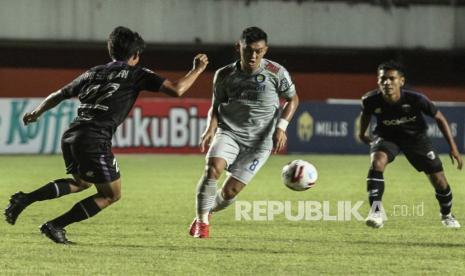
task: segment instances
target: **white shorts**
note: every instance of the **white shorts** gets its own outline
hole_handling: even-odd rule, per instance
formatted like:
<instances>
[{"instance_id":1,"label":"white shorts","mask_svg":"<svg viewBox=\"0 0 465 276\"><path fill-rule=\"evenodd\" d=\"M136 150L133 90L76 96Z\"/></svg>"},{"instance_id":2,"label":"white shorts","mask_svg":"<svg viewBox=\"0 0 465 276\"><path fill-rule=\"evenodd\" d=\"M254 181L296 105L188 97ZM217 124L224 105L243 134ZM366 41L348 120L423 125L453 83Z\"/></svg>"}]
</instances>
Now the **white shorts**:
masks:
<instances>
[{"instance_id":1,"label":"white shorts","mask_svg":"<svg viewBox=\"0 0 465 276\"><path fill-rule=\"evenodd\" d=\"M215 157L224 159L227 164L227 170L231 176L245 184L249 183L255 175L265 163L271 154L271 150L250 148L239 145L233 138L225 134L217 133L214 138L212 143L206 156L207 162L209 158Z\"/></svg>"}]
</instances>

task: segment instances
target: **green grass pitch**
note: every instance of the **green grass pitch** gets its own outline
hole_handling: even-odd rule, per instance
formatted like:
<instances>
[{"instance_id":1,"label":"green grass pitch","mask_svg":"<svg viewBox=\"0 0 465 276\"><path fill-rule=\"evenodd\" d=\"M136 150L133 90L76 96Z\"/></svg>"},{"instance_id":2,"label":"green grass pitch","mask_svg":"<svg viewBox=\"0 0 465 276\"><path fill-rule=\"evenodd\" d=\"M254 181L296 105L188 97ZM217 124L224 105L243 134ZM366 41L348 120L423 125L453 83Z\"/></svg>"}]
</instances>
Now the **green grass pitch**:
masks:
<instances>
[{"instance_id":1,"label":"green grass pitch","mask_svg":"<svg viewBox=\"0 0 465 276\"><path fill-rule=\"evenodd\" d=\"M243 274L266 275L306 275L337 274L348 275L371 274L448 274L465 275L465 229L446 229L440 224L438 206L432 187L424 175L415 171L402 156L398 158L385 173L386 185L384 205L389 217L383 229L372 229L354 218L349 221L308 220L290 221L282 214L269 221L248 221L235 219L235 205L213 216L210 239L201 240L191 238L186 231L194 215L195 187L204 166L204 157L199 155L118 155L118 159L122 174L123 189L120 201L89 220L67 227L69 239L78 243L74 246L57 245L39 234L38 225L68 210L77 201L95 192L94 188L55 200L35 203L23 212L14 227L4 222L0 223L0 275L232 275ZM330 214L337 213L337 201L364 202L359 212L364 218L368 210L365 179L368 167L368 156L337 155L291 155L287 156L273 156L239 197L242 202L269 201L294 203L295 212L299 201L330 202ZM28 192L54 179L65 176L61 156L0 156L0 204L6 207L10 195L19 190ZM293 159L305 159L315 164L319 171L320 177L315 188L304 192L294 192L284 187L279 179L282 165ZM446 174L454 193L454 212L458 220L465 225L465 202L464 175L450 164L449 156L442 156ZM415 212L421 204L423 213Z\"/></svg>"}]
</instances>

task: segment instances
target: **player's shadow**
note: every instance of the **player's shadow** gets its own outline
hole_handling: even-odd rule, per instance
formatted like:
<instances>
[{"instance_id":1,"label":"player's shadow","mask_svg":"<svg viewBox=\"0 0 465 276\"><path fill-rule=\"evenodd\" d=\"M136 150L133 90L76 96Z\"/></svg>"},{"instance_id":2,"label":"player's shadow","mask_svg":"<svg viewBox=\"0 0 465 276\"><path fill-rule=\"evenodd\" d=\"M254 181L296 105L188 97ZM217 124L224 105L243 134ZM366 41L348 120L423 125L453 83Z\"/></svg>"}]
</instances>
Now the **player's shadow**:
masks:
<instances>
[{"instance_id":1,"label":"player's shadow","mask_svg":"<svg viewBox=\"0 0 465 276\"><path fill-rule=\"evenodd\" d=\"M225 247L222 245L218 245L218 247L212 246L202 246L194 247L190 246L168 245L163 245L155 244L151 245L135 244L120 244L111 243L107 244L98 244L98 247L102 248L102 247L127 249L131 249L137 248L141 249L166 250L176 250L187 251L200 252L204 251L221 252L226 252L224 253L233 252L239 252L266 253L285 254L289 254L294 252L291 250L284 250L280 249L278 250L274 249L258 248L229 247ZM87 243L80 243L80 242L76 244L79 246L84 246L95 247L97 244Z\"/></svg>"},{"instance_id":2,"label":"player's shadow","mask_svg":"<svg viewBox=\"0 0 465 276\"><path fill-rule=\"evenodd\" d=\"M452 248L456 247L465 248L465 244L463 243L456 243L434 242L424 242L398 241L394 242L390 241L389 242L379 241L345 241L348 243L356 244L360 244L381 245L386 245L393 246L391 245L406 246L412 246L429 248L433 247L446 248Z\"/></svg>"}]
</instances>

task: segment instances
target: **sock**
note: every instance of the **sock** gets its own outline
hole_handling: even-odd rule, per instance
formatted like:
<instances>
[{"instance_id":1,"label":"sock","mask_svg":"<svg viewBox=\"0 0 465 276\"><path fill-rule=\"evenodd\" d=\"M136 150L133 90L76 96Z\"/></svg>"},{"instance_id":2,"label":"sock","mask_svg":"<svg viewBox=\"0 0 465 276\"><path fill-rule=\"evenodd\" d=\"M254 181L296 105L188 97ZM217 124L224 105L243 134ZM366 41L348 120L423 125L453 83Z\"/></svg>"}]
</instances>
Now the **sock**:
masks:
<instances>
[{"instance_id":1,"label":"sock","mask_svg":"<svg viewBox=\"0 0 465 276\"><path fill-rule=\"evenodd\" d=\"M200 222L208 224L208 215L213 206L215 202L215 197L217 186L217 181L214 179L207 179L204 175L199 181L197 188L196 202L197 214L197 218Z\"/></svg>"},{"instance_id":2,"label":"sock","mask_svg":"<svg viewBox=\"0 0 465 276\"><path fill-rule=\"evenodd\" d=\"M451 212L452 204L452 198L453 198L451 189L450 188L448 185L446 189L441 191L441 190L436 189L436 197L439 203L440 207L440 211L442 215L447 215Z\"/></svg>"},{"instance_id":3,"label":"sock","mask_svg":"<svg viewBox=\"0 0 465 276\"><path fill-rule=\"evenodd\" d=\"M70 186L75 181L71 179L58 179L53 181L30 193L26 194L28 203L29 204L34 203L32 202L47 200L57 198L69 194L71 189Z\"/></svg>"},{"instance_id":4,"label":"sock","mask_svg":"<svg viewBox=\"0 0 465 276\"><path fill-rule=\"evenodd\" d=\"M66 213L56 218L50 222L54 225L59 228L63 228L72 223L81 221L89 218L95 215L102 210L100 208L96 203L92 195L91 196L77 203Z\"/></svg>"},{"instance_id":5,"label":"sock","mask_svg":"<svg viewBox=\"0 0 465 276\"><path fill-rule=\"evenodd\" d=\"M225 200L222 195L222 191L223 190L219 189L216 194L215 201L213 208L212 207L212 212L217 212L222 210L226 208L233 203L236 199L236 197L233 198L228 200Z\"/></svg>"},{"instance_id":6,"label":"sock","mask_svg":"<svg viewBox=\"0 0 465 276\"><path fill-rule=\"evenodd\" d=\"M372 169L370 169L368 173L367 180L367 185L368 197L370 205L370 208L374 208L375 209L371 210L376 212L380 211L381 202L384 191L384 179L383 172L376 171Z\"/></svg>"}]
</instances>

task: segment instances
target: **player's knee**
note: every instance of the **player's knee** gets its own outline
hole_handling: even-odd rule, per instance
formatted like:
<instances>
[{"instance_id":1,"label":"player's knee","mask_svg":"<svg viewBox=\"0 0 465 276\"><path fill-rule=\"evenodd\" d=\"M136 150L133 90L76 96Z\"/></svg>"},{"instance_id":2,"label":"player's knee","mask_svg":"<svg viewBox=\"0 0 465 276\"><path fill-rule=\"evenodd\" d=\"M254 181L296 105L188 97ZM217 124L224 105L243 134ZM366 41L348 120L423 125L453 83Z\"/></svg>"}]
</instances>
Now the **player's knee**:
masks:
<instances>
[{"instance_id":1,"label":"player's knee","mask_svg":"<svg viewBox=\"0 0 465 276\"><path fill-rule=\"evenodd\" d=\"M384 160L376 159L371 162L371 168L376 171L383 172L384 172L386 164L386 162Z\"/></svg>"},{"instance_id":2,"label":"player's knee","mask_svg":"<svg viewBox=\"0 0 465 276\"><path fill-rule=\"evenodd\" d=\"M111 197L111 202L114 203L120 200L121 198L121 194L119 193Z\"/></svg>"},{"instance_id":3,"label":"player's knee","mask_svg":"<svg viewBox=\"0 0 465 276\"><path fill-rule=\"evenodd\" d=\"M107 200L109 204L111 204L115 203L121 199L121 194L119 193L115 193L111 195L106 197L106 201Z\"/></svg>"},{"instance_id":4,"label":"player's knee","mask_svg":"<svg viewBox=\"0 0 465 276\"><path fill-rule=\"evenodd\" d=\"M75 175L74 179L69 179L71 185L73 185L77 187L81 190L87 189L88 188L92 186L93 184L89 182L85 181L80 178L76 176Z\"/></svg>"},{"instance_id":5,"label":"player's knee","mask_svg":"<svg viewBox=\"0 0 465 276\"><path fill-rule=\"evenodd\" d=\"M224 187L222 193L223 198L226 200L230 200L236 197L240 191L240 189L236 187Z\"/></svg>"},{"instance_id":6,"label":"player's knee","mask_svg":"<svg viewBox=\"0 0 465 276\"><path fill-rule=\"evenodd\" d=\"M206 167L206 174L209 180L210 179L219 179L222 173L223 169L222 169L218 166L214 164L208 164Z\"/></svg>"}]
</instances>

